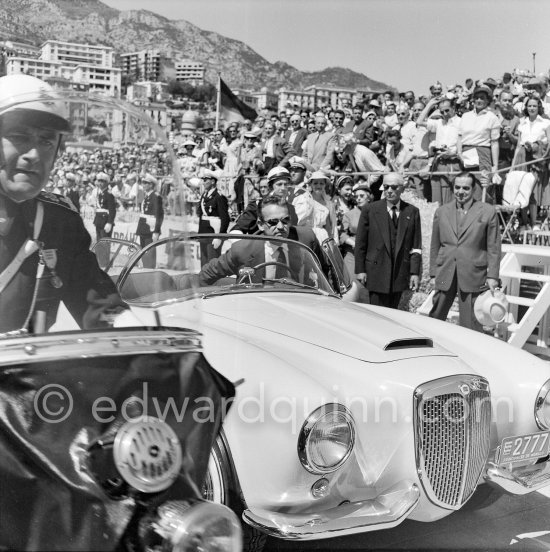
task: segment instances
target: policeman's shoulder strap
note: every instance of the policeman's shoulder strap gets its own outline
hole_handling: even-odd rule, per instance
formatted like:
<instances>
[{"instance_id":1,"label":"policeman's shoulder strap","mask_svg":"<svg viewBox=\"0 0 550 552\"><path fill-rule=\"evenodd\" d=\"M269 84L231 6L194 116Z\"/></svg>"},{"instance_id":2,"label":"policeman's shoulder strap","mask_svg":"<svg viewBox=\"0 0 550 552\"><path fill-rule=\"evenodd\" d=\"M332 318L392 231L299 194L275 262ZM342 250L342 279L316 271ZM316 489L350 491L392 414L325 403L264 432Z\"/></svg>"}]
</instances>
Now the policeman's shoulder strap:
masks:
<instances>
[{"instance_id":1,"label":"policeman's shoulder strap","mask_svg":"<svg viewBox=\"0 0 550 552\"><path fill-rule=\"evenodd\" d=\"M41 191L37 198L37 199L45 203L50 204L56 205L75 212L78 212L76 208L72 202L67 198L61 195L45 191Z\"/></svg>"}]
</instances>

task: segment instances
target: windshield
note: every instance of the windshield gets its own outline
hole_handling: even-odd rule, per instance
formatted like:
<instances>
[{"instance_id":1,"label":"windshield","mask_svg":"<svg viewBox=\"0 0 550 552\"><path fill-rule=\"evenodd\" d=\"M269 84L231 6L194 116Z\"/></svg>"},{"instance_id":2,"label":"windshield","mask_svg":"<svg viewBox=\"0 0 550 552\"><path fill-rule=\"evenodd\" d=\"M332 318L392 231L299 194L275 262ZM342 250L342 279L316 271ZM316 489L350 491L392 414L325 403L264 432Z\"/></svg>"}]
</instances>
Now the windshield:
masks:
<instances>
[{"instance_id":1,"label":"windshield","mask_svg":"<svg viewBox=\"0 0 550 552\"><path fill-rule=\"evenodd\" d=\"M219 234L199 235L169 238L150 245L136 256L118 282L122 298L131 303L150 304L177 299L184 300L198 295L208 299L221 294L257 292L267 292L334 293L330 286L319 262L312 251L297 241L272 237ZM221 244L215 249L212 244L218 245L214 240L220 240Z\"/></svg>"}]
</instances>

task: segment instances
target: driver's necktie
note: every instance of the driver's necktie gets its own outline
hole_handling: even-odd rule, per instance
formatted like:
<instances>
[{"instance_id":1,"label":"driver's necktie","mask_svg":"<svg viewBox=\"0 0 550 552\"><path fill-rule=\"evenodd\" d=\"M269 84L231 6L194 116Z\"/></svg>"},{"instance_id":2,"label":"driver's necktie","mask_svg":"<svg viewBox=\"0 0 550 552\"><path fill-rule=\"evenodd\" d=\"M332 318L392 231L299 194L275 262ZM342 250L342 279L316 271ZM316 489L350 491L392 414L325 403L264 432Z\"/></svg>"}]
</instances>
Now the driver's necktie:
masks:
<instances>
[{"instance_id":1,"label":"driver's necktie","mask_svg":"<svg viewBox=\"0 0 550 552\"><path fill-rule=\"evenodd\" d=\"M275 262L280 263L283 265L288 266L287 259L283 246L277 248L274 258ZM288 270L278 264L275 271L275 278L279 279L289 275Z\"/></svg>"}]
</instances>

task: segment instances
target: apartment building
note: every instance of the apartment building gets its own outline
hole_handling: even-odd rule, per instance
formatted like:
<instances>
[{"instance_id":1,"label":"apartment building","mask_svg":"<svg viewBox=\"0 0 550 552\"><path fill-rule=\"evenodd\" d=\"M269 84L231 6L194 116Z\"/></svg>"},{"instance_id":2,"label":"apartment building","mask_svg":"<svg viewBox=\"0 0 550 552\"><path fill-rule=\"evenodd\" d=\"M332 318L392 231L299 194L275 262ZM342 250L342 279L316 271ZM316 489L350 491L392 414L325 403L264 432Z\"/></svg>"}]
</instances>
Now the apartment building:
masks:
<instances>
[{"instance_id":1,"label":"apartment building","mask_svg":"<svg viewBox=\"0 0 550 552\"><path fill-rule=\"evenodd\" d=\"M130 76L136 81L148 81L157 82L162 80L162 72L161 55L159 50L147 49L136 52L120 54L120 59L122 74Z\"/></svg>"},{"instance_id":2,"label":"apartment building","mask_svg":"<svg viewBox=\"0 0 550 552\"><path fill-rule=\"evenodd\" d=\"M195 86L204 84L205 72L205 68L203 63L191 60L181 60L176 63L176 80L180 82L187 82Z\"/></svg>"}]
</instances>

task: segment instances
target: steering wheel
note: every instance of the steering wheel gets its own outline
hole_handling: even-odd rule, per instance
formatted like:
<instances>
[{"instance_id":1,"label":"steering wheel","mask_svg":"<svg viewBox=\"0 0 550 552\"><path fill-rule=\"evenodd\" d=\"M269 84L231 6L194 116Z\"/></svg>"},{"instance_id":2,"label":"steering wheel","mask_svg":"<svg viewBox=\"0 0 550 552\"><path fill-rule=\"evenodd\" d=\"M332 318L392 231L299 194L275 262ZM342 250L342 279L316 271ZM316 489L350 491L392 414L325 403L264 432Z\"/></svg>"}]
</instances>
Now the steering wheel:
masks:
<instances>
[{"instance_id":1,"label":"steering wheel","mask_svg":"<svg viewBox=\"0 0 550 552\"><path fill-rule=\"evenodd\" d=\"M295 279L294 275L291 270L289 266L283 263L275 261L267 261L257 265L253 267L254 272L260 269L264 268L268 266L276 266L284 268L288 272L292 279ZM252 274L243 274L238 280L237 284L243 283L244 279L248 277L251 281Z\"/></svg>"}]
</instances>

